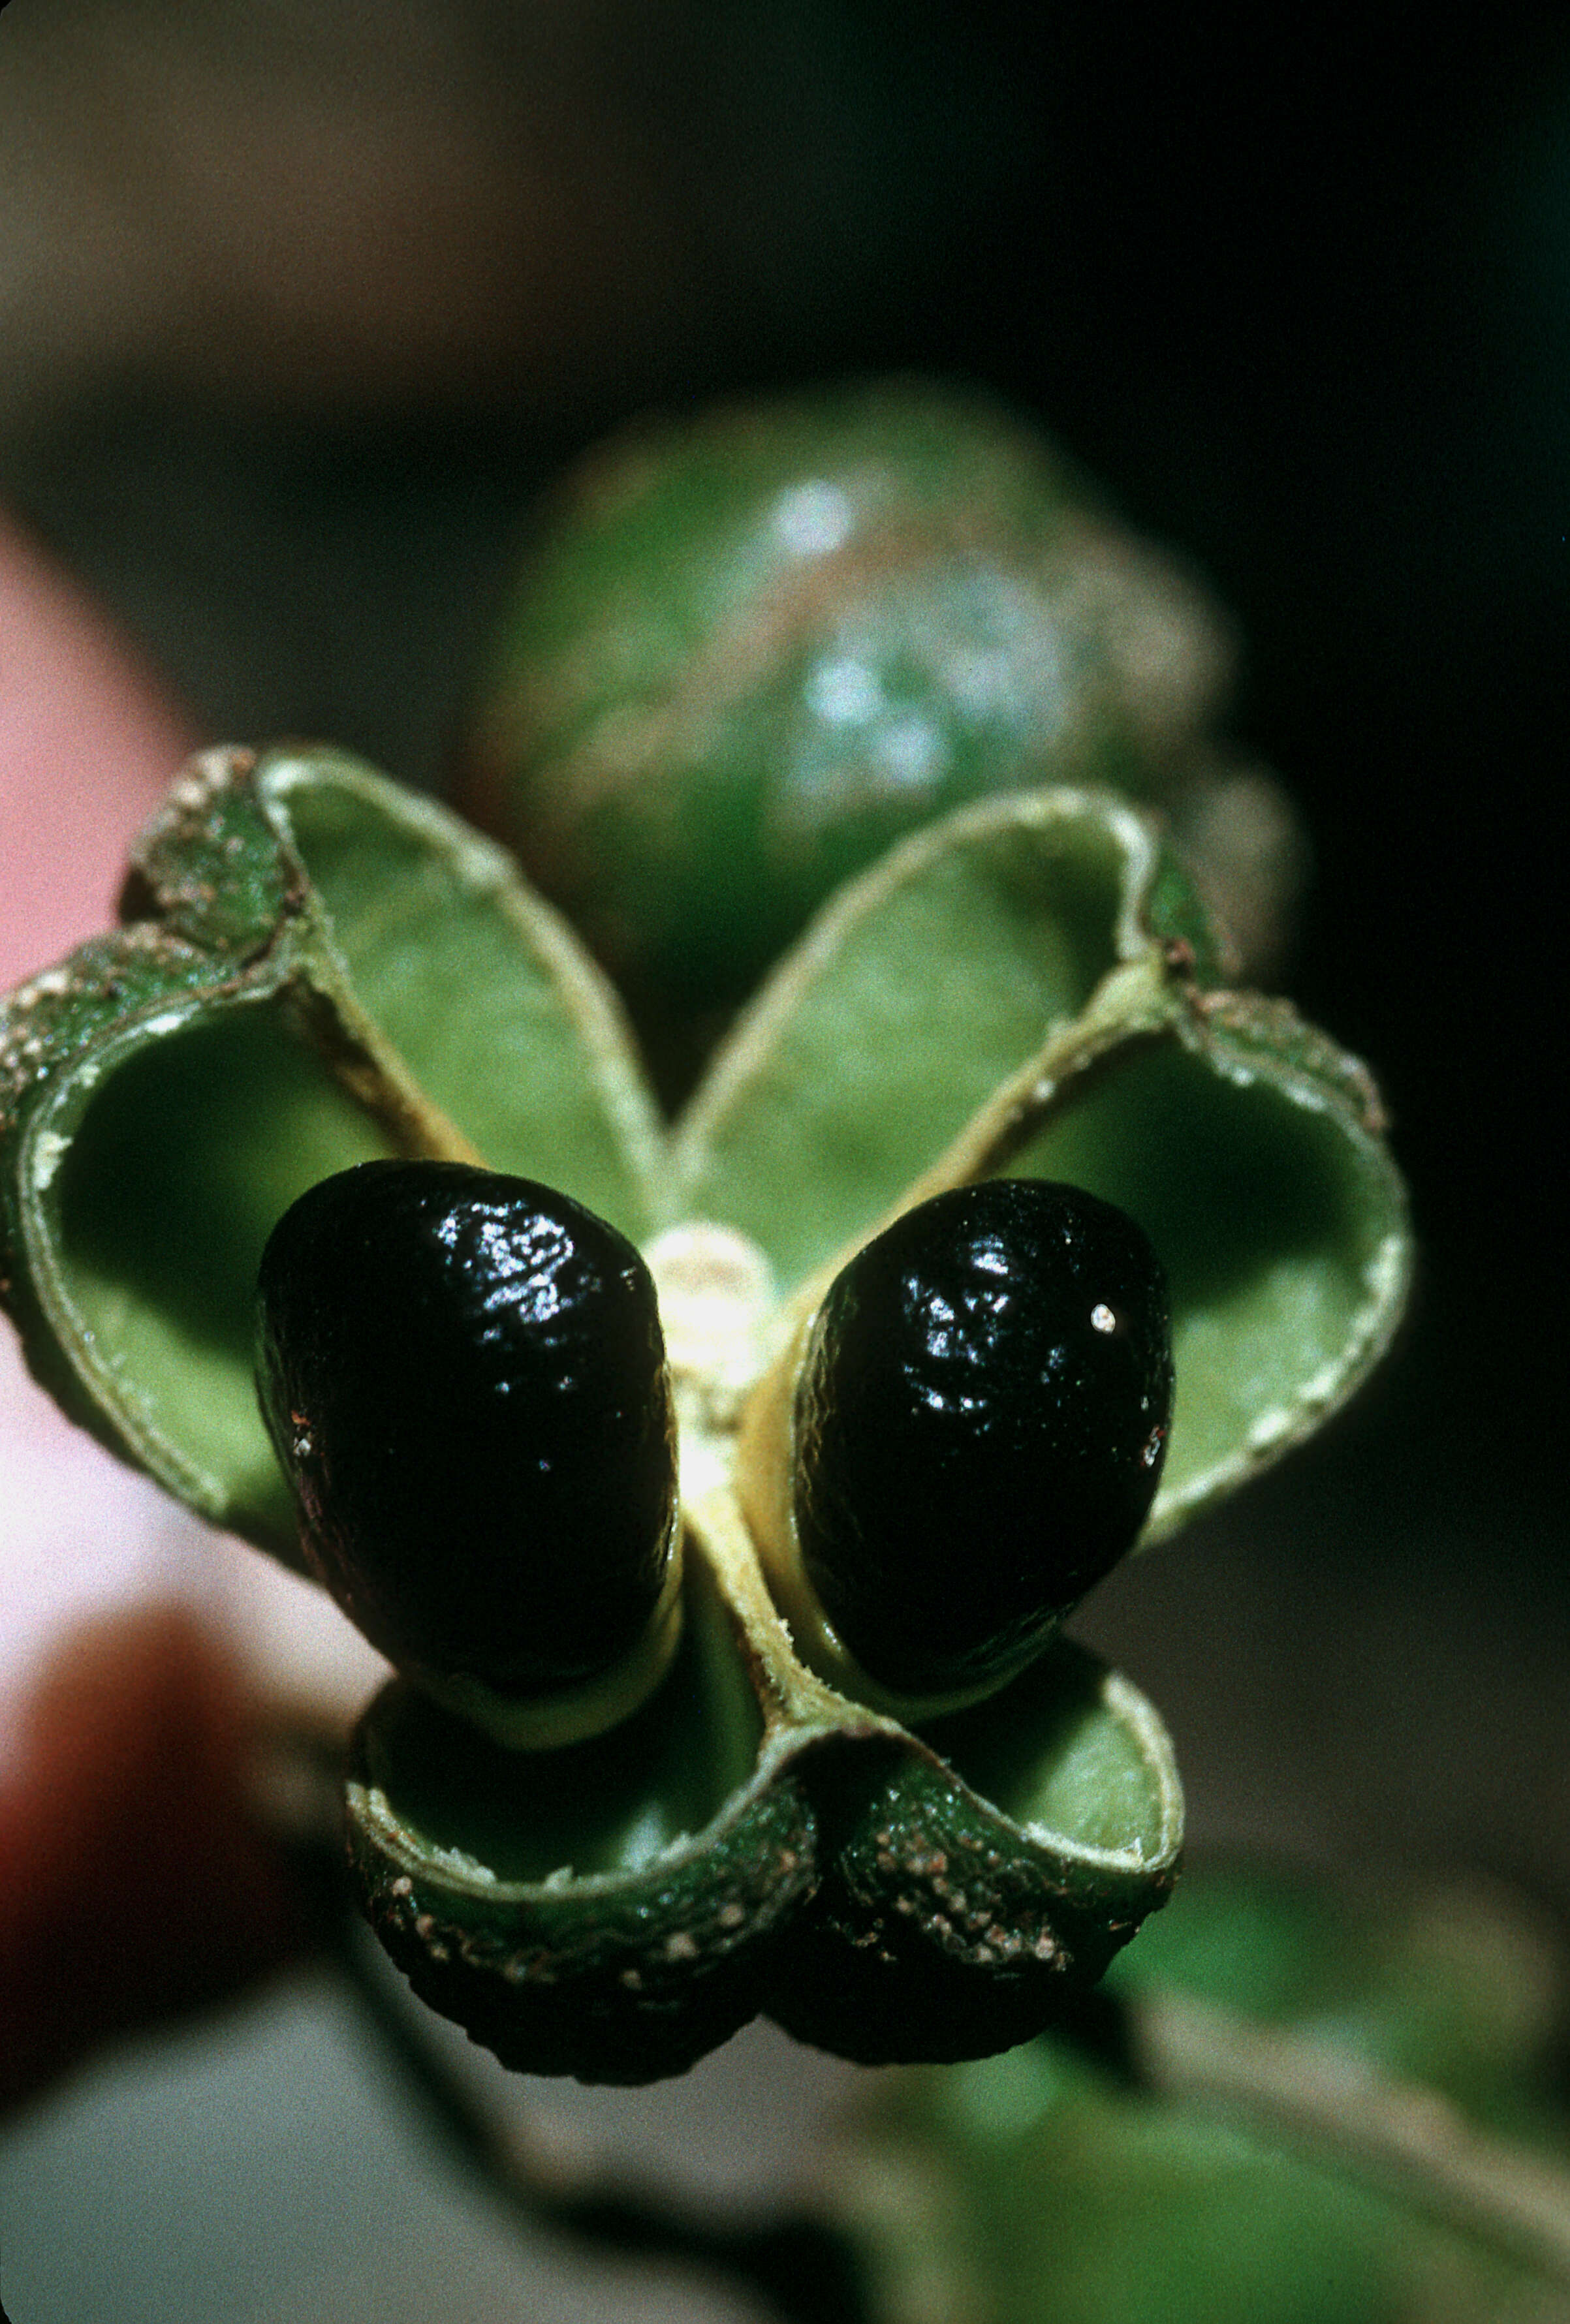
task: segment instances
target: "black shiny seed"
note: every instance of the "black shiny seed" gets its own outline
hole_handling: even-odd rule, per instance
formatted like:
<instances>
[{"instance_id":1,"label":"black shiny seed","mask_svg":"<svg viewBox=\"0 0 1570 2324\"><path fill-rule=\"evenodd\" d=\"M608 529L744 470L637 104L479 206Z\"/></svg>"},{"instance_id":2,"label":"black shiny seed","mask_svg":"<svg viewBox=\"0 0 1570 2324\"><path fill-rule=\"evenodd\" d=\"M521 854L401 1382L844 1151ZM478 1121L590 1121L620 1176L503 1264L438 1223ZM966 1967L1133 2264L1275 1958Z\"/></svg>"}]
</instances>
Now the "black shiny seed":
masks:
<instances>
[{"instance_id":1,"label":"black shiny seed","mask_svg":"<svg viewBox=\"0 0 1570 2324\"><path fill-rule=\"evenodd\" d=\"M662 1587L676 1500L674 1427L653 1283L636 1249L611 1226L554 1189L456 1163L372 1161L316 1185L282 1217L264 1249L258 1285L257 1381L263 1416L295 1494L307 1554L324 1583L373 1643L411 1673L474 1676L505 1692L524 1695L586 1679L609 1668L641 1636Z\"/></svg>"},{"instance_id":2,"label":"black shiny seed","mask_svg":"<svg viewBox=\"0 0 1570 2324\"><path fill-rule=\"evenodd\" d=\"M796 1403L795 1515L804 1568L833 1627L866 1671L887 1686L914 1693L951 1692L1013 1668L1134 1542L1159 1481L1173 1392L1167 1298L1160 1267L1142 1230L1117 1208L1074 1186L1028 1180L996 1180L947 1193L913 1209L861 1250L831 1285L810 1334Z\"/></svg>"}]
</instances>

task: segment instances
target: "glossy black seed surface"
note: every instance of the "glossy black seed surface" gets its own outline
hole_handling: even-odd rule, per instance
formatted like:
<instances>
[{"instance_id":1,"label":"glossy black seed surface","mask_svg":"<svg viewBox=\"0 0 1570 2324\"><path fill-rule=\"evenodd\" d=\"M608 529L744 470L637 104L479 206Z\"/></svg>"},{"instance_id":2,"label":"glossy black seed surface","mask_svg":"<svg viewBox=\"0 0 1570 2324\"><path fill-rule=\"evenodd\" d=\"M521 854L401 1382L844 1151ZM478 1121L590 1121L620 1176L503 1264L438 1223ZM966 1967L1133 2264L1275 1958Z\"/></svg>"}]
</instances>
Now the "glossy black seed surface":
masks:
<instances>
[{"instance_id":1,"label":"glossy black seed surface","mask_svg":"<svg viewBox=\"0 0 1570 2324\"><path fill-rule=\"evenodd\" d=\"M909 1212L857 1254L831 1285L810 1334L796 1402L795 1517L804 1568L836 1631L868 1673L891 1689L935 1694L979 1683L1017 1665L1131 1545L1147 1515L1160 1473L1173 1391L1167 1297L1160 1267L1144 1232L1121 1211L1076 1187L1031 1180L996 1180L947 1193Z\"/></svg>"},{"instance_id":2,"label":"glossy black seed surface","mask_svg":"<svg viewBox=\"0 0 1570 2324\"><path fill-rule=\"evenodd\" d=\"M528 1694L590 1678L613 1665L642 1635L664 1579L675 1504L674 1427L653 1283L636 1249L608 1224L552 1188L457 1164L369 1162L315 1185L278 1222L263 1253L258 1285L257 1383L263 1418L295 1494L307 1554L322 1581L369 1639L410 1673L473 1676L508 1694Z\"/></svg>"}]
</instances>

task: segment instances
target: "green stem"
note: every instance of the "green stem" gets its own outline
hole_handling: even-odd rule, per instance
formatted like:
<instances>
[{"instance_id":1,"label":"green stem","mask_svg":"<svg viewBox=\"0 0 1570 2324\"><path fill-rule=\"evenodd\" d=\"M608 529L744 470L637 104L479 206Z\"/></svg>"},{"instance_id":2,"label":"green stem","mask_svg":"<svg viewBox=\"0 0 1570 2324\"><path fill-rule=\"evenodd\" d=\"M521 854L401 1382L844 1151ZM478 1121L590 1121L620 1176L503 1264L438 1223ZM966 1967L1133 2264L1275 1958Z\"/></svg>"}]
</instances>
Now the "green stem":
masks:
<instances>
[{"instance_id":1,"label":"green stem","mask_svg":"<svg viewBox=\"0 0 1570 2324\"><path fill-rule=\"evenodd\" d=\"M1171 2100L1203 2105L1244 2121L1257 2137L1292 2148L1344 2174L1365 2181L1396 2200L1557 2285L1570 2289L1570 2172L1556 2162L1475 2128L1449 2101L1427 2087L1398 2080L1347 2054L1174 1992L1145 1992L1129 2005L1130 2051L1134 2071L1143 2086Z\"/></svg>"}]
</instances>

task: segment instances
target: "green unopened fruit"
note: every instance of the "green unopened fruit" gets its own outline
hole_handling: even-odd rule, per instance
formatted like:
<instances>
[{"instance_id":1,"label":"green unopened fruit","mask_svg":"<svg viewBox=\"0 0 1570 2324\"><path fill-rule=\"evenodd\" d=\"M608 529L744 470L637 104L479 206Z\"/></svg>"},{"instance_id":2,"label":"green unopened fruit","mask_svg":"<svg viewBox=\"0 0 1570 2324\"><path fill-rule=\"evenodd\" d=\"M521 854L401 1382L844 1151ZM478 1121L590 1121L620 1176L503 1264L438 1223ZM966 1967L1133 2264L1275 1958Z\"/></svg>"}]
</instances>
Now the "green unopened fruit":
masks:
<instances>
[{"instance_id":1,"label":"green unopened fruit","mask_svg":"<svg viewBox=\"0 0 1570 2324\"><path fill-rule=\"evenodd\" d=\"M981 395L913 379L862 383L635 427L590 454L545 512L513 585L462 752L457 793L475 817L507 841L638 1002L668 1012L734 1002L838 884L913 829L970 800L1054 781L1159 791L1221 696L1229 654L1220 620L1187 572L1115 522L1087 482L1051 443Z\"/></svg>"}]
</instances>

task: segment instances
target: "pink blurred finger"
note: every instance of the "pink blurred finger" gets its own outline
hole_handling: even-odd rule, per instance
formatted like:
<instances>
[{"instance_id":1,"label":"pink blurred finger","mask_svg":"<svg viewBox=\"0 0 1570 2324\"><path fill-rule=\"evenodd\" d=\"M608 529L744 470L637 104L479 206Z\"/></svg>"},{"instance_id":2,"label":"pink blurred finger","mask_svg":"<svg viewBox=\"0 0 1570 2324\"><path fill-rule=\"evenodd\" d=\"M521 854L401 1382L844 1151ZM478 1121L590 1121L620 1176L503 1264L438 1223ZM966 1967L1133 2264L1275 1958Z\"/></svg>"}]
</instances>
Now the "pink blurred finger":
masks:
<instances>
[{"instance_id":1,"label":"pink blurred finger","mask_svg":"<svg viewBox=\"0 0 1570 2324\"><path fill-rule=\"evenodd\" d=\"M0 511L0 991L109 923L128 841L159 799L198 738L193 721L177 708L147 667L37 546Z\"/></svg>"}]
</instances>

